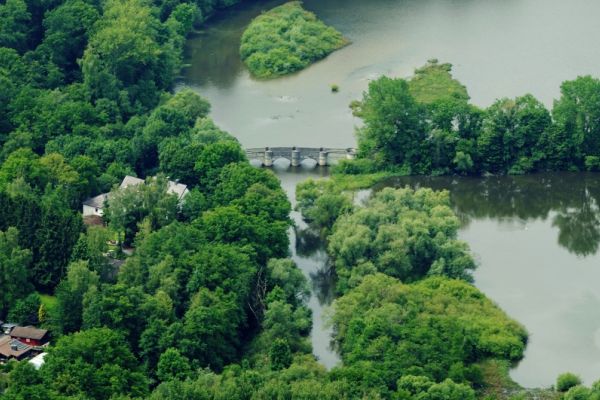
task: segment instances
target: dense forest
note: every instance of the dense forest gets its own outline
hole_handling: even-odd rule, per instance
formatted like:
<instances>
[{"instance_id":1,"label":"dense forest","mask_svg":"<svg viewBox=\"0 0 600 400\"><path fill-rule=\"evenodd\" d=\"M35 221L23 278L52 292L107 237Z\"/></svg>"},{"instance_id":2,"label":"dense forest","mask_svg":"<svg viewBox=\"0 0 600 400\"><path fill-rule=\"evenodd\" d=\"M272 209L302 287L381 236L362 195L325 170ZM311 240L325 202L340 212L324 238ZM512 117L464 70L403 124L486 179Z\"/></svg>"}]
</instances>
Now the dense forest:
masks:
<instances>
[{"instance_id":1,"label":"dense forest","mask_svg":"<svg viewBox=\"0 0 600 400\"><path fill-rule=\"evenodd\" d=\"M0 398L8 400L127 399L388 399L463 400L527 395L494 383L505 378L510 364L522 358L528 333L471 284L475 263L467 245L457 239L458 219L445 192L385 189L359 208L347 192L327 182L307 182L298 189L299 206L308 222L323 233L339 281L330 319L334 329L333 343L343 362L328 372L313 356L310 342L311 314L307 306L308 281L288 256L291 205L273 172L252 167L237 140L209 119L210 103L189 89L173 93L174 76L181 67L184 38L218 9L232 5L236 0L105 0L5 0L0 9L0 320L47 329L51 337L44 364L39 369L26 361L0 364ZM499 102L484 112L469 104L465 88L450 77L450 66L431 63L410 81L382 78L372 83L362 102L354 104L354 112L366 121L359 134L361 160L343 165L340 170L352 173L396 168L411 173L527 172L538 169L600 168L600 143L596 143L595 103L598 81L585 77L563 85L563 95L551 114L531 96ZM587 389L574 375L562 375L548 398L591 399L600 397L600 384ZM80 214L83 200L108 192L103 224L91 224ZM190 191L181 200L169 190L173 180L185 183ZM141 177L145 183L119 188L125 176Z\"/></svg>"},{"instance_id":2,"label":"dense forest","mask_svg":"<svg viewBox=\"0 0 600 400\"><path fill-rule=\"evenodd\" d=\"M364 120L364 126L357 131L360 161L345 164L340 171L351 174L369 173L384 170L403 175L427 174L438 175L521 174L539 171L596 171L600 169L600 80L586 76L562 83L561 96L550 111L538 100L529 94L513 99L500 99L486 109L481 109L469 103L469 98L466 88L451 76L451 65L432 60L425 67L416 70L414 77L408 80L383 77L371 82L361 101L352 103L353 113Z\"/></svg>"}]
</instances>

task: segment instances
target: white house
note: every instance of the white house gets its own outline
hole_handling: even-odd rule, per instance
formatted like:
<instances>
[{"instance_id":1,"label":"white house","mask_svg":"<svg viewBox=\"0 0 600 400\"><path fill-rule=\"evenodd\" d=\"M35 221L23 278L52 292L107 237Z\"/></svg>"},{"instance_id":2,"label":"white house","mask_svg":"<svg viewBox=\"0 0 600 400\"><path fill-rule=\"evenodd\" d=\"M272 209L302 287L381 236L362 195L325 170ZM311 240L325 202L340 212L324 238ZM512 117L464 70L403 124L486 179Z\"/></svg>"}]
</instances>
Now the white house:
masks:
<instances>
[{"instance_id":1,"label":"white house","mask_svg":"<svg viewBox=\"0 0 600 400\"><path fill-rule=\"evenodd\" d=\"M86 199L83 203L83 216L103 216L103 209L107 200L109 199L111 193L104 193L97 196ZM176 195L179 201L181 201L189 191L187 185L172 181L168 181L168 185L167 192ZM125 176L119 187L121 189L131 186L142 184L146 181L142 179L131 176Z\"/></svg>"}]
</instances>

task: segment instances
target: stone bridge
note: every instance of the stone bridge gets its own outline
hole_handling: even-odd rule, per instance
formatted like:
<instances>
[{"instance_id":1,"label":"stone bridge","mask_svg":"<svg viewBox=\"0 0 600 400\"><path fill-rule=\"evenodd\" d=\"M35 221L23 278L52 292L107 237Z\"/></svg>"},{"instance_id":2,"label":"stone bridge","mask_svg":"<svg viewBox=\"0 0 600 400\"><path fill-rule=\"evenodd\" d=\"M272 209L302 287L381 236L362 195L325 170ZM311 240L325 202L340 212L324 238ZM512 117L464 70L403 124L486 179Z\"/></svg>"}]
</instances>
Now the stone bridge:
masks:
<instances>
[{"instance_id":1,"label":"stone bridge","mask_svg":"<svg viewBox=\"0 0 600 400\"><path fill-rule=\"evenodd\" d=\"M259 160L264 167L271 167L275 161L281 158L289 160L292 166L299 166L303 160L309 159L313 160L320 166L325 166L330 165L331 161L343 159L354 159L356 156L356 150L352 148L347 148L343 149L337 148L332 148L290 147L267 147L263 148L249 148L245 150L248 158L251 160Z\"/></svg>"}]
</instances>

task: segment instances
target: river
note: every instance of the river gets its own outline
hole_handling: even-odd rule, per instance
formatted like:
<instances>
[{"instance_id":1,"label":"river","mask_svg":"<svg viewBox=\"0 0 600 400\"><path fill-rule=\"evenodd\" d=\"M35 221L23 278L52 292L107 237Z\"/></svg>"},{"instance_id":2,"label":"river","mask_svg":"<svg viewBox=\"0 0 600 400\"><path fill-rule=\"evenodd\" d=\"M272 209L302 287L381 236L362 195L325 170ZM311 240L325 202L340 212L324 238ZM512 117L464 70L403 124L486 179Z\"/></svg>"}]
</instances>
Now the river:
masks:
<instances>
[{"instance_id":1,"label":"river","mask_svg":"<svg viewBox=\"0 0 600 400\"><path fill-rule=\"evenodd\" d=\"M355 144L353 130L361 122L352 116L347 104L361 96L369 81L383 74L406 77L432 57L454 64L454 75L468 87L473 103L484 107L501 97L532 93L550 107L562 81L586 74L600 76L600 47L594 39L600 37L600 1L588 0L304 0L305 7L342 32L353 43L300 73L272 81L258 81L251 78L239 59L238 50L241 33L253 16L284 1L249 1L221 13L187 43L186 52L188 64L177 87L191 87L211 101L214 121L237 137L244 147L280 146L349 147ZM410 182L452 190L453 205L465 221L459 235L470 244L480 264L475 276L477 286L528 329L531 337L524 360L510 373L515 380L526 387L550 386L560 372L568 370L580 374L588 384L600 377L600 269L597 241L599 220L597 216L596 175L569 175L555 174L520 178L482 179L445 178ZM301 228L291 233L293 257L314 285L310 304L315 320L312 337L315 354L329 367L338 360L328 347L328 331L319 317L332 298L325 275L327 258L323 248L303 235L301 217L292 215ZM308 176L323 173L301 169L291 173L277 171L288 194L293 198L295 184ZM329 92L332 83L340 85L340 93Z\"/></svg>"}]
</instances>

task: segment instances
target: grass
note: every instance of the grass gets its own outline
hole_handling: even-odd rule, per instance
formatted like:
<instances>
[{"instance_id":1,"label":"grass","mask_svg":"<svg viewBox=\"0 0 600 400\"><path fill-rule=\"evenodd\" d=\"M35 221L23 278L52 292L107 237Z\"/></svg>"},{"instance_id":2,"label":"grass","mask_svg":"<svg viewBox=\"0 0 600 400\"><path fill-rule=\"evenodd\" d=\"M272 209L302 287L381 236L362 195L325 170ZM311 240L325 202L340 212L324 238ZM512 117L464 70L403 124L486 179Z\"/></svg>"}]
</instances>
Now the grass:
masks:
<instances>
[{"instance_id":1,"label":"grass","mask_svg":"<svg viewBox=\"0 0 600 400\"><path fill-rule=\"evenodd\" d=\"M58 303L58 301L55 296L48 295L44 294L39 294L41 301L48 313L51 313L55 311L57 307Z\"/></svg>"},{"instance_id":2,"label":"grass","mask_svg":"<svg viewBox=\"0 0 600 400\"><path fill-rule=\"evenodd\" d=\"M278 77L303 69L349 43L340 32L326 25L312 13L303 9L300 1L291 1L264 13L253 20L243 34L240 49L240 56L254 77L267 79Z\"/></svg>"},{"instance_id":3,"label":"grass","mask_svg":"<svg viewBox=\"0 0 600 400\"><path fill-rule=\"evenodd\" d=\"M373 173L356 175L344 174L334 174L330 177L341 190L353 190L368 189L383 180L400 175L396 173L385 171Z\"/></svg>"},{"instance_id":4,"label":"grass","mask_svg":"<svg viewBox=\"0 0 600 400\"><path fill-rule=\"evenodd\" d=\"M437 59L432 59L423 67L415 70L415 74L409 81L409 89L416 100L423 104L431 104L441 100L461 100L467 102L469 97L466 87L457 80L453 78L451 73L452 65L447 63L439 64Z\"/></svg>"}]
</instances>

